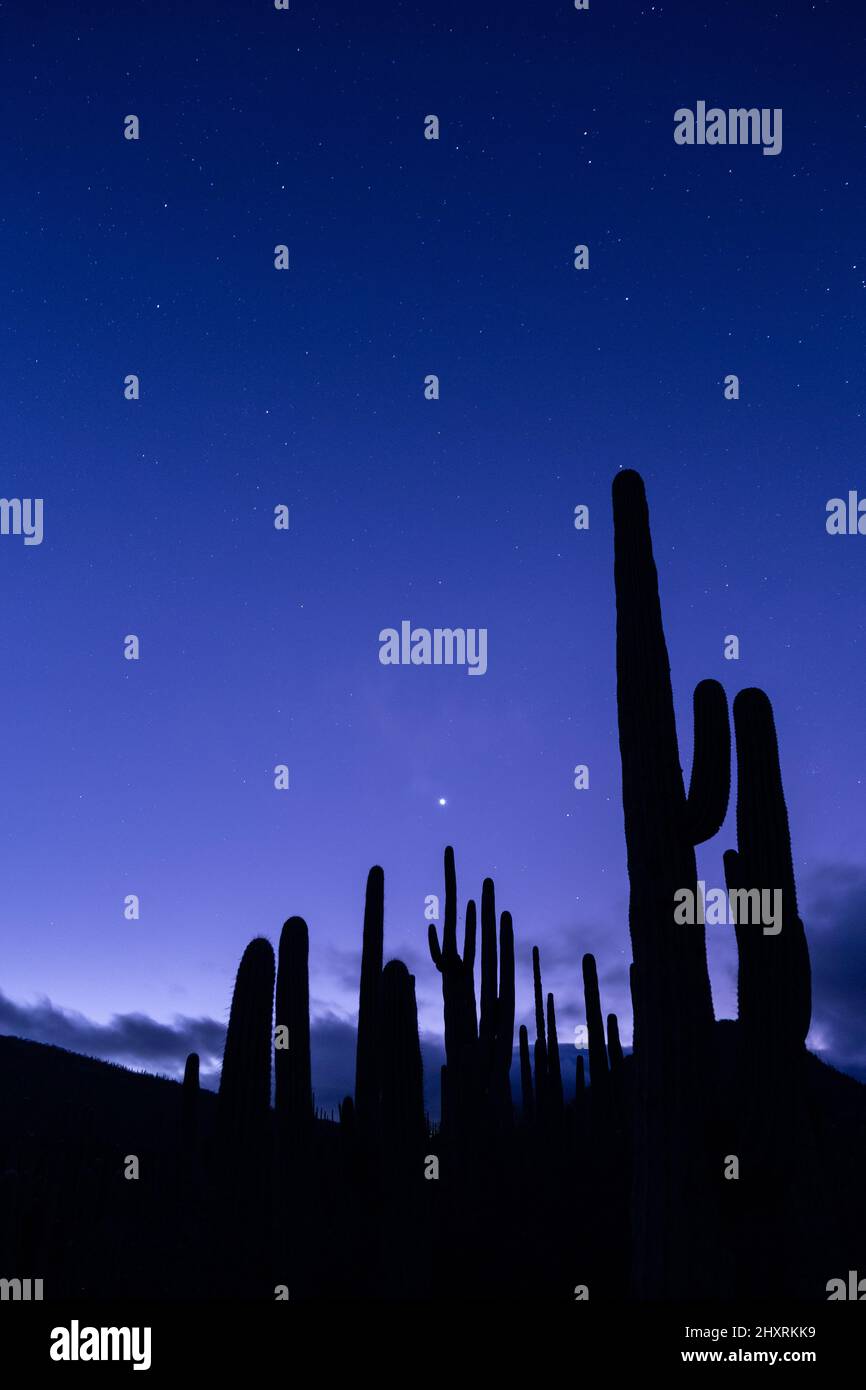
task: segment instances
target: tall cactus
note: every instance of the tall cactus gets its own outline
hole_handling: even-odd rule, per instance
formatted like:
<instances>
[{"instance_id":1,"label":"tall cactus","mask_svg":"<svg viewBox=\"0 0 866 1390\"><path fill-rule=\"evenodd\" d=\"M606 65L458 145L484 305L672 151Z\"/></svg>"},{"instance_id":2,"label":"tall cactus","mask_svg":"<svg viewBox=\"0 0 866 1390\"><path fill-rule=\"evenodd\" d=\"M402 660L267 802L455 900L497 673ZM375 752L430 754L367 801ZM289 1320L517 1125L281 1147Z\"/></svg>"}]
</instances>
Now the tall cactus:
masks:
<instances>
[{"instance_id":1,"label":"tall cactus","mask_svg":"<svg viewBox=\"0 0 866 1390\"><path fill-rule=\"evenodd\" d=\"M610 1071L612 1077L621 1071L624 1061L623 1051L620 1039L617 1015L611 1012L607 1019L607 1048Z\"/></svg>"},{"instance_id":2,"label":"tall cactus","mask_svg":"<svg viewBox=\"0 0 866 1390\"><path fill-rule=\"evenodd\" d=\"M367 1140L378 1132L381 1079L381 996L384 942L384 873L381 867L375 865L369 872L366 887L356 1057L355 1111L359 1131Z\"/></svg>"},{"instance_id":3,"label":"tall cactus","mask_svg":"<svg viewBox=\"0 0 866 1390\"><path fill-rule=\"evenodd\" d=\"M386 1160L402 1164L419 1156L425 1133L422 1060L419 1040L414 979L403 962L392 959L384 968L382 979L382 1082L381 1105L383 1144Z\"/></svg>"},{"instance_id":4,"label":"tall cactus","mask_svg":"<svg viewBox=\"0 0 866 1390\"><path fill-rule=\"evenodd\" d=\"M457 892L454 850L447 846L444 853L445 907L441 949L435 925L431 922L428 929L428 941L432 959L442 977L446 1055L448 1071L448 1116L466 1138L476 1123L477 1077L477 1046L478 1038L474 970L476 942L476 907L472 899L467 904L462 958L457 948Z\"/></svg>"},{"instance_id":5,"label":"tall cactus","mask_svg":"<svg viewBox=\"0 0 866 1390\"><path fill-rule=\"evenodd\" d=\"M761 926L740 923L736 926L739 960L738 987L738 1015L740 1027L752 1046L789 1052L803 1047L811 1020L811 976L808 947L803 923L799 917L790 838L772 707L763 691L749 688L738 693L733 706L737 756L737 849L724 855L727 885L744 902L743 893L780 890L782 913L781 931L766 934Z\"/></svg>"},{"instance_id":6,"label":"tall cactus","mask_svg":"<svg viewBox=\"0 0 866 1390\"><path fill-rule=\"evenodd\" d=\"M585 1063L583 1055L578 1054L576 1061L576 1075L575 1082L576 1098L582 1097L585 1091Z\"/></svg>"},{"instance_id":7,"label":"tall cactus","mask_svg":"<svg viewBox=\"0 0 866 1390\"><path fill-rule=\"evenodd\" d=\"M591 1094L593 1108L596 1114L600 1114L607 1102L609 1091L609 1075L603 1019L595 958L588 953L583 956L582 965L587 1026Z\"/></svg>"},{"instance_id":8,"label":"tall cactus","mask_svg":"<svg viewBox=\"0 0 866 1390\"><path fill-rule=\"evenodd\" d=\"M495 1078L494 1085L498 1092L498 1114L507 1126L513 1122L513 1106L510 1077L514 1047L515 999L515 957L513 924L511 914L505 910L500 917L499 956L499 989L496 1004L496 1024L493 1063Z\"/></svg>"},{"instance_id":9,"label":"tall cactus","mask_svg":"<svg viewBox=\"0 0 866 1390\"><path fill-rule=\"evenodd\" d=\"M525 1123L530 1123L534 1120L535 1110L532 1071L527 1027L520 1024L519 1033L519 1048L522 1110L522 1118Z\"/></svg>"},{"instance_id":10,"label":"tall cactus","mask_svg":"<svg viewBox=\"0 0 866 1390\"><path fill-rule=\"evenodd\" d=\"M630 996L632 1007L632 1018L633 1022L632 1031L632 1056L637 1056L639 1043L638 1036L637 999L638 992L636 970L634 963L631 963L629 967L629 982Z\"/></svg>"},{"instance_id":11,"label":"tall cactus","mask_svg":"<svg viewBox=\"0 0 866 1390\"><path fill-rule=\"evenodd\" d=\"M198 1144L199 1132L200 1088L200 1061L198 1053L192 1052L186 1058L182 1088L181 1127L181 1150L187 1162L195 1156Z\"/></svg>"},{"instance_id":12,"label":"tall cactus","mask_svg":"<svg viewBox=\"0 0 866 1390\"><path fill-rule=\"evenodd\" d=\"M744 1166L742 1201L761 1210L760 1222L750 1226L754 1248L750 1268L757 1287L768 1283L783 1287L796 1263L784 1199L791 1186L791 1153L801 1151L811 1126L804 1088L806 1054L804 1045L811 1018L811 985L808 946L798 910L790 840L772 709L764 692L750 688L739 693L734 702L738 773L737 792L737 851L728 851L723 857L739 952L737 1082L739 1104L737 1148ZM754 921L766 893L771 911L779 907L774 892L781 892L781 930L764 932L765 923Z\"/></svg>"},{"instance_id":13,"label":"tall cactus","mask_svg":"<svg viewBox=\"0 0 866 1390\"><path fill-rule=\"evenodd\" d=\"M221 1153L233 1161L259 1157L266 1136L270 1111L272 1020L275 974L274 952L270 942L263 938L254 938L245 949L236 976L225 1045L217 1107L217 1131Z\"/></svg>"},{"instance_id":14,"label":"tall cactus","mask_svg":"<svg viewBox=\"0 0 866 1390\"><path fill-rule=\"evenodd\" d=\"M493 880L488 877L483 880L481 900L481 979L479 1045L479 1054L482 1071L486 1074L491 1069L496 1027L497 995L497 953L495 891Z\"/></svg>"},{"instance_id":15,"label":"tall cactus","mask_svg":"<svg viewBox=\"0 0 866 1390\"><path fill-rule=\"evenodd\" d=\"M532 950L534 1005L535 1009L536 1039L534 1047L536 1112L540 1122L548 1116L549 1105L548 1063L543 995L539 948L535 945Z\"/></svg>"},{"instance_id":16,"label":"tall cactus","mask_svg":"<svg viewBox=\"0 0 866 1390\"><path fill-rule=\"evenodd\" d=\"M664 1297L712 1292L712 1261L706 1258L708 1190L711 1168L705 1140L707 1095L712 1093L713 1015L703 927L674 927L674 894L682 889L698 890L694 847L717 831L726 813L730 782L730 737L724 692L716 682L702 682L694 693L694 758L689 797L685 792L679 757L671 682L643 481L631 469L617 475L613 484L617 618L617 697L626 844L631 891L629 917L635 969L635 1021L640 1044L636 1055L635 1280L639 1296Z\"/></svg>"},{"instance_id":17,"label":"tall cactus","mask_svg":"<svg viewBox=\"0 0 866 1390\"><path fill-rule=\"evenodd\" d=\"M552 1113L559 1115L563 1109L563 1090L554 997L549 991L547 997L547 1053L548 1075L548 1098Z\"/></svg>"},{"instance_id":18,"label":"tall cactus","mask_svg":"<svg viewBox=\"0 0 866 1390\"><path fill-rule=\"evenodd\" d=\"M280 936L276 985L275 1024L288 1028L288 1047L275 1047L275 1105L278 1128L283 1139L300 1140L312 1127L314 1113L311 1071L308 965L309 943L307 924L301 917L293 916L285 922Z\"/></svg>"},{"instance_id":19,"label":"tall cactus","mask_svg":"<svg viewBox=\"0 0 866 1390\"><path fill-rule=\"evenodd\" d=\"M481 985L481 1003L478 1045L479 1090L487 1111L489 1124L493 1130L509 1126L512 1121L512 1102L510 1075L513 1056L515 1000L514 965L514 941L511 914L503 912L500 920L499 949L497 953L495 891L492 879L485 878L482 888L481 911L482 943Z\"/></svg>"},{"instance_id":20,"label":"tall cactus","mask_svg":"<svg viewBox=\"0 0 866 1390\"><path fill-rule=\"evenodd\" d=\"M627 1123L627 1081L624 1064L624 1056L619 1034L618 1020L616 1014L610 1013L607 1019L607 1052L609 1064L609 1079L611 1106L611 1117L614 1127L620 1129Z\"/></svg>"}]
</instances>

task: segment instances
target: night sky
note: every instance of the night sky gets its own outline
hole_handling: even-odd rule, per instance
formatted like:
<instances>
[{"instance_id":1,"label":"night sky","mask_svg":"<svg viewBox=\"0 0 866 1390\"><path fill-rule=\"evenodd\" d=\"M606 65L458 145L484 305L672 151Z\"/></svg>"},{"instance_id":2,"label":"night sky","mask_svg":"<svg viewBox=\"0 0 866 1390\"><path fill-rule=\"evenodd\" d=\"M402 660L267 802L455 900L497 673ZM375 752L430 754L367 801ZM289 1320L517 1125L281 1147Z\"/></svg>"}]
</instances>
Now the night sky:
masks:
<instances>
[{"instance_id":1,"label":"night sky","mask_svg":"<svg viewBox=\"0 0 866 1390\"><path fill-rule=\"evenodd\" d=\"M489 873L518 935L518 1023L531 1021L530 946L538 944L566 1044L583 1021L580 954L596 952L605 1010L616 1010L629 1043L627 884L616 727L611 479L621 467L638 468L647 484L686 776L691 762L691 690L701 678L766 689L775 706L801 905L814 962L813 1048L866 1080L864 537L826 534L826 501L866 487L864 448L866 25L851 4L593 0L587 13L565 0L272 5L272 1L49 5L23 0L0 7L4 190L0 215L3 496L44 498L44 543L1 535L0 1029L174 1075L193 1046L212 1077L242 947L298 912L310 922L315 1091L325 1106L351 1087L364 880L374 862L386 869L386 950L415 972L431 1082L442 1028L440 980L427 954L424 896L442 892L442 849L455 845L461 908ZM380 665L379 631L407 619L419 627L487 627L488 670ZM783 108L783 148L677 146L673 112L697 104ZM736 1015L736 959L731 928L707 927L716 1016ZM697 853L703 879L722 885L722 851L734 844L733 799L726 827ZM123 659L125 635L140 636L140 661ZM740 661L723 659L725 635L740 636ZM590 766L590 789L573 789L575 764ZM123 398L127 374L140 375L141 400ZM740 376L740 400L724 400L726 374ZM424 400L427 374L440 375L440 400ZM122 915L129 893L141 896L140 921ZM290 790L274 790L273 768L289 766ZM123 138L126 115L140 117L140 140ZM589 245L589 270L572 266L577 243ZM290 270L274 270L276 245L289 246ZM423 138L427 114L441 120L439 141ZM290 507L289 531L273 527L277 504ZM574 530L576 505L590 507L589 530Z\"/></svg>"}]
</instances>

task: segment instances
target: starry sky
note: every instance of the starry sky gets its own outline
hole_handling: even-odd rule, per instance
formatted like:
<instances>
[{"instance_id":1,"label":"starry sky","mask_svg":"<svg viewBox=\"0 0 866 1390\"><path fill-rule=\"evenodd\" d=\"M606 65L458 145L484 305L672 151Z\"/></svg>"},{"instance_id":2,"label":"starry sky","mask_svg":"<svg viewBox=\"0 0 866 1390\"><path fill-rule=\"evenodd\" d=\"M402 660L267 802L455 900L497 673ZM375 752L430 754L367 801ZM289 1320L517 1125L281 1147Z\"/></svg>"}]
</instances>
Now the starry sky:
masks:
<instances>
[{"instance_id":1,"label":"starry sky","mask_svg":"<svg viewBox=\"0 0 866 1390\"><path fill-rule=\"evenodd\" d=\"M427 953L424 897L442 891L442 847L455 845L461 907L490 873L518 938L518 1022L531 1020L530 947L538 943L566 1043L583 1021L580 954L597 954L605 1010L616 1009L629 1042L627 888L616 731L611 478L630 466L647 480L685 772L691 763L691 690L702 677L767 689L775 705L800 895L816 976L811 1044L828 1060L866 1079L863 651L866 538L826 535L826 501L865 486L863 364L865 284L863 21L843 2L723 5L596 0L582 13L565 0L332 4L295 0L281 13L269 1L56 5L18 2L0 10L5 193L0 212L3 496L44 498L44 543L0 535L3 756L0 802L0 1029L176 1075L192 1045L213 1078L236 965L245 943L297 912L310 922L316 1093L328 1105L350 1086L365 872L379 862L386 872L386 950L414 970L430 1071L441 1045L441 984ZM407 619L417 626L486 627L489 669L381 666L378 633ZM697 104L783 108L783 149L677 146L673 111ZM735 1014L735 955L730 928L707 928L716 1015ZM721 835L698 851L702 877L720 886L723 850L734 844L733 808ZM123 660L124 636L140 637L140 661ZM590 789L573 789L575 764L590 766ZM740 661L722 657L728 633L740 636ZM573 269L574 245L589 246L589 270ZM123 398L127 374L140 376L140 401ZM274 270L275 245L289 246L290 270ZM140 140L123 139L126 115L140 117ZM424 400L427 374L440 376L440 400ZM724 400L727 374L740 376L740 400ZM140 921L123 916L128 893L140 895ZM439 116L440 140L424 140L426 115ZM274 530L276 505L290 507L290 529ZM274 790L273 767L285 763L291 786ZM573 528L576 505L589 506L589 530Z\"/></svg>"}]
</instances>

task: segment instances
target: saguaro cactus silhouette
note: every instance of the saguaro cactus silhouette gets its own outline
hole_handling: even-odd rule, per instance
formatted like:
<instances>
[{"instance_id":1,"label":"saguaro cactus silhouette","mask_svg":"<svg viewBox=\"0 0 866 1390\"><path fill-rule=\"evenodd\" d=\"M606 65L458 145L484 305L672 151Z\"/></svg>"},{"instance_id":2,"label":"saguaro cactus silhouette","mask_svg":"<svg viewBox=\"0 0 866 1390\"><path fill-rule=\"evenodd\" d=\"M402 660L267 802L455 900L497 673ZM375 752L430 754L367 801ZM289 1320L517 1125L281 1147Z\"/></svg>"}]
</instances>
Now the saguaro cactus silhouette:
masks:
<instances>
[{"instance_id":1,"label":"saguaro cactus silhouette","mask_svg":"<svg viewBox=\"0 0 866 1390\"><path fill-rule=\"evenodd\" d=\"M539 948L535 945L532 950L533 984L536 1031L536 1040L534 1046L534 1069L536 1114L540 1122L547 1118L549 1107L548 1065L545 1020Z\"/></svg>"},{"instance_id":2,"label":"saguaro cactus silhouette","mask_svg":"<svg viewBox=\"0 0 866 1390\"><path fill-rule=\"evenodd\" d=\"M512 1102L510 1075L513 1053L515 1001L513 924L510 914L503 911L500 921L498 954L497 949L495 891L492 879L486 878L483 883L481 905L482 949L481 984L481 1005L478 1044L479 1090L483 1098L489 1123L494 1128L508 1126L512 1120Z\"/></svg>"},{"instance_id":3,"label":"saguaro cactus silhouette","mask_svg":"<svg viewBox=\"0 0 866 1390\"><path fill-rule=\"evenodd\" d=\"M717 831L726 813L730 781L730 738L724 692L715 681L701 682L694 694L695 735L693 768L689 796L685 793L679 757L670 674L643 481L631 470L618 474L613 484L617 617L617 696L625 829L631 889L629 919L633 949L636 1026L641 1043L636 1055L636 1235L635 1282L642 1296L710 1293L713 1261L707 1250L709 1215L706 1211L709 1170L702 1118L711 1081L713 1015L703 927L673 928L674 894L681 889L698 890L694 846Z\"/></svg>"},{"instance_id":4,"label":"saguaro cactus silhouette","mask_svg":"<svg viewBox=\"0 0 866 1390\"><path fill-rule=\"evenodd\" d=\"M728 888L745 907L745 894L772 894L781 893L782 919L779 932L765 932L762 926L738 923L736 929L739 956L738 1015L740 1026L752 1045L784 1051L803 1048L811 1017L811 973L804 925L799 917L790 838L772 706L763 691L748 688L737 695L733 704L737 757L737 851L727 851L724 858Z\"/></svg>"},{"instance_id":5,"label":"saguaro cactus silhouette","mask_svg":"<svg viewBox=\"0 0 866 1390\"><path fill-rule=\"evenodd\" d=\"M448 1070L448 1114L460 1130L467 1133L474 1123L477 1078L476 1057L478 1039L474 971L476 940L476 907L472 899L467 904L462 958L457 949L457 892L454 850L447 846L444 853L445 905L441 949L434 922L429 924L428 937L431 956L442 977L446 1058Z\"/></svg>"},{"instance_id":6,"label":"saguaro cactus silhouette","mask_svg":"<svg viewBox=\"0 0 866 1390\"><path fill-rule=\"evenodd\" d=\"M384 968L382 982L382 1082L381 1105L383 1148L387 1160L400 1163L419 1158L425 1131L422 1060L419 1040L414 979L403 962L392 959Z\"/></svg>"},{"instance_id":7,"label":"saguaro cactus silhouette","mask_svg":"<svg viewBox=\"0 0 866 1390\"><path fill-rule=\"evenodd\" d=\"M245 949L237 972L225 1045L219 1092L218 1125L221 1138L228 1146L238 1147L261 1138L270 1109L272 1021L275 969L273 947L265 938L255 938Z\"/></svg>"},{"instance_id":8,"label":"saguaro cactus silhouette","mask_svg":"<svg viewBox=\"0 0 866 1390\"><path fill-rule=\"evenodd\" d=\"M547 1055L548 1077L548 1099L551 1112L558 1116L563 1110L563 1091L556 1019L554 995L548 991L547 998Z\"/></svg>"},{"instance_id":9,"label":"saguaro cactus silhouette","mask_svg":"<svg viewBox=\"0 0 866 1390\"><path fill-rule=\"evenodd\" d=\"M384 930L384 874L381 867L375 865L368 873L365 901L356 1060L355 1112L359 1131L368 1140L378 1130L381 1081L381 1000Z\"/></svg>"},{"instance_id":10,"label":"saguaro cactus silhouette","mask_svg":"<svg viewBox=\"0 0 866 1390\"><path fill-rule=\"evenodd\" d=\"M591 1095L594 1109L598 1115L607 1103L609 1089L609 1072L596 963L593 955L588 953L583 956L582 965L587 1026Z\"/></svg>"},{"instance_id":11,"label":"saguaro cactus silhouette","mask_svg":"<svg viewBox=\"0 0 866 1390\"><path fill-rule=\"evenodd\" d=\"M182 1088L181 1129L181 1149L186 1161L190 1161L195 1155L198 1146L200 1097L200 1061L198 1053L192 1052L186 1058Z\"/></svg>"},{"instance_id":12,"label":"saguaro cactus silhouette","mask_svg":"<svg viewBox=\"0 0 866 1390\"><path fill-rule=\"evenodd\" d=\"M309 941L307 924L301 917L293 916L285 922L280 937L276 983L275 1014L276 1028L288 1028L288 1047L275 1047L275 1104L278 1129L282 1140L300 1140L309 1131L314 1115L311 1072L308 964Z\"/></svg>"},{"instance_id":13,"label":"saguaro cactus silhouette","mask_svg":"<svg viewBox=\"0 0 866 1390\"><path fill-rule=\"evenodd\" d=\"M534 1120L535 1109L533 1089L532 1067L530 1055L528 1033L526 1025L520 1025L519 1032L519 1047L521 1090L521 1110L522 1118L525 1123L530 1123Z\"/></svg>"},{"instance_id":14,"label":"saguaro cactus silhouette","mask_svg":"<svg viewBox=\"0 0 866 1390\"><path fill-rule=\"evenodd\" d=\"M737 753L737 849L724 855L726 879L735 919L738 950L738 1087L740 1103L738 1146L744 1162L743 1196L760 1204L763 1215L762 1251L764 1264L753 1258L752 1265L756 1278L767 1278L787 1240L788 1225L784 1197L791 1184L790 1153L803 1147L808 1120L803 1094L805 1043L811 1016L811 972L805 932L798 910L789 831L771 702L762 691L750 688L737 694L733 706ZM781 910L781 920L764 924L759 907Z\"/></svg>"}]
</instances>

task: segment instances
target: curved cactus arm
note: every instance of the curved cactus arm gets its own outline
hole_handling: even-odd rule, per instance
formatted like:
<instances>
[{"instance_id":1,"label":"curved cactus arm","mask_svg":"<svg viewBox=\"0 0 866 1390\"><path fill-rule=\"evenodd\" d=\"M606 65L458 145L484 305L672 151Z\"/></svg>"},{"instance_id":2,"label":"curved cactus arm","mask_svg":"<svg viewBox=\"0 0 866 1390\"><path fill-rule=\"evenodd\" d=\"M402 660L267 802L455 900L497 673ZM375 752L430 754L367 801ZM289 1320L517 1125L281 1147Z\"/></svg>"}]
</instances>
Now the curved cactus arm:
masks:
<instances>
[{"instance_id":1,"label":"curved cactus arm","mask_svg":"<svg viewBox=\"0 0 866 1390\"><path fill-rule=\"evenodd\" d=\"M453 850L449 845L444 852L446 897L441 949L435 927L431 922L428 928L428 940L432 959L442 977L446 1056L448 1064L452 1069L448 1079L453 1111L461 1125L469 1121L474 1103L473 1093L477 1080L476 1073L477 1017L474 978L474 966L476 935L476 909L474 901L467 902L462 959L458 951L456 930L457 910L456 870Z\"/></svg>"},{"instance_id":2,"label":"curved cactus arm","mask_svg":"<svg viewBox=\"0 0 866 1390\"><path fill-rule=\"evenodd\" d=\"M464 948L462 962L457 945L457 898L455 861L453 848L448 846L444 854L445 886L445 909L442 936L442 944L440 949L435 923L428 926L428 941L432 960L440 972L449 967L463 965L468 972L474 969L476 942L476 905L471 899L467 905L464 938Z\"/></svg>"},{"instance_id":3,"label":"curved cactus arm","mask_svg":"<svg viewBox=\"0 0 866 1390\"><path fill-rule=\"evenodd\" d=\"M723 688L716 680L704 680L696 686L693 697L694 729L694 746L691 777L686 805L688 827L694 846L707 841L717 833L725 819L730 793L731 738L726 696Z\"/></svg>"},{"instance_id":4,"label":"curved cactus arm","mask_svg":"<svg viewBox=\"0 0 866 1390\"><path fill-rule=\"evenodd\" d=\"M726 886L729 893L744 885L744 877L741 856L737 850L729 849L723 853L723 862L725 874Z\"/></svg>"},{"instance_id":5,"label":"curved cactus arm","mask_svg":"<svg viewBox=\"0 0 866 1390\"><path fill-rule=\"evenodd\" d=\"M437 969L441 971L443 967L443 960L442 953L440 948L435 924L431 922L428 927L428 942L432 960Z\"/></svg>"}]
</instances>

